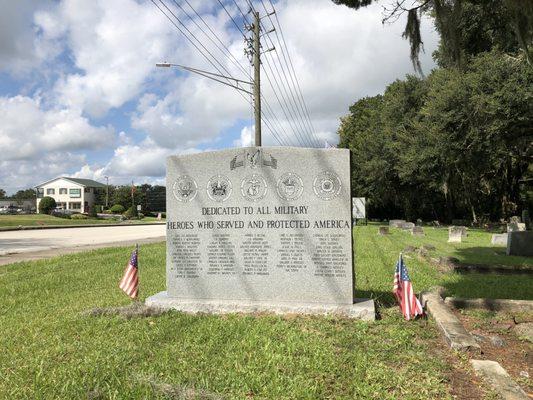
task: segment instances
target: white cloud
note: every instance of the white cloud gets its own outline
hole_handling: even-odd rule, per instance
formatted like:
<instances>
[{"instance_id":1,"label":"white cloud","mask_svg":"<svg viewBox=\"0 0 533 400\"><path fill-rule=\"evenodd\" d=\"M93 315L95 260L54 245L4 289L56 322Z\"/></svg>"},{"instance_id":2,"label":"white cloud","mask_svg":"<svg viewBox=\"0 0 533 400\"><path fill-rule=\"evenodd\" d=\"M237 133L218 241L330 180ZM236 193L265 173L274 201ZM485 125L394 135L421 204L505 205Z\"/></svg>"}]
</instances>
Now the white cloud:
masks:
<instances>
[{"instance_id":1,"label":"white cloud","mask_svg":"<svg viewBox=\"0 0 533 400\"><path fill-rule=\"evenodd\" d=\"M41 60L37 50L37 33L32 24L32 17L34 13L51 6L51 1L45 0L0 0L0 71L3 70L18 76L22 75L38 67Z\"/></svg>"},{"instance_id":2,"label":"white cloud","mask_svg":"<svg viewBox=\"0 0 533 400\"><path fill-rule=\"evenodd\" d=\"M0 142L6 150L0 156L0 161L16 169L13 160L46 159L65 152L76 152L114 146L114 129L121 131L112 158L97 163L93 160L68 158L81 164L55 163L82 176L100 177L107 175L122 180L135 176L157 178L164 175L164 158L170 154L194 151L200 146L219 147L233 141L221 142L220 133L250 120L250 105L234 89L192 74L183 75L174 69L155 69L156 62L165 60L217 72L148 0L71 0L51 1L23 0L15 2L0 0L4 11L0 16L0 69L22 73L32 68L37 70L42 62L60 79L36 83L37 90L44 89L46 105L35 94L31 96L0 97ZM279 0L276 7L298 79L310 113L317 143L335 143L339 119L358 98L383 92L387 84L412 72L408 42L402 39L403 21L383 27L381 23L381 7L378 3L357 11L334 5L331 0ZM277 42L277 50L263 56L263 92L278 119L270 117L269 105L263 104L264 115L263 140L264 145L278 144L267 126L272 125L284 143L293 144L306 141L301 132L307 130L308 122L300 120L300 112L283 101L282 97L292 98L294 94L286 95L282 81L289 70L280 66L284 59ZM190 0L238 61L248 70L249 66L243 51L243 39L226 14L213 2L205 0ZM109 110L119 108L130 101L136 111L128 112L133 135L124 124L117 128L95 126L94 119L108 115ZM218 58L232 76L248 79L229 59L222 55L190 20L187 25ZM429 21L424 20L422 28L426 51L421 61L427 71L434 65L429 56L436 47L437 37ZM233 144L240 147L252 141L253 129L245 127ZM267 73L276 88L283 105L279 105L268 83ZM275 60L279 67L273 75L268 65ZM29 168L25 160L19 165ZM239 1L246 12L245 1ZM265 39L264 49L271 43ZM269 19L262 20L269 28ZM276 33L269 36L276 42Z\"/></svg>"},{"instance_id":3,"label":"white cloud","mask_svg":"<svg viewBox=\"0 0 533 400\"><path fill-rule=\"evenodd\" d=\"M254 141L255 130L255 126L245 126L241 131L240 139L235 140L233 143L235 147L248 147L253 145Z\"/></svg>"},{"instance_id":4,"label":"white cloud","mask_svg":"<svg viewBox=\"0 0 533 400\"><path fill-rule=\"evenodd\" d=\"M180 154L190 154L199 152L200 150L193 148L189 148L180 150L176 150L160 147L148 139L136 145L128 144L117 147L111 160L105 166L86 164L71 176L77 177L94 179L98 181L103 181L106 175L115 184L127 184L133 180L138 183L141 182L154 182L165 175L166 162L166 158L171 155Z\"/></svg>"},{"instance_id":5,"label":"white cloud","mask_svg":"<svg viewBox=\"0 0 533 400\"><path fill-rule=\"evenodd\" d=\"M93 127L88 120L75 111L68 109L57 109L43 110L39 100L24 96L16 96L14 97L0 97L0 141L2 148L0 155L0 160L25 160L34 159L42 154L63 150L67 151L97 149L113 144L114 140L113 127Z\"/></svg>"},{"instance_id":6,"label":"white cloud","mask_svg":"<svg viewBox=\"0 0 533 400\"><path fill-rule=\"evenodd\" d=\"M86 157L80 154L75 154L68 152L50 152L30 160L4 161L0 160L0 187L5 190L8 194L12 194L18 190L33 187L54 177L61 176L66 176L72 170L87 162Z\"/></svg>"},{"instance_id":7,"label":"white cloud","mask_svg":"<svg viewBox=\"0 0 533 400\"><path fill-rule=\"evenodd\" d=\"M61 20L66 26L67 38L66 43L71 53L75 65L80 71L65 76L56 83L55 89L62 104L81 109L95 116L102 116L111 108L119 107L142 92L144 82L155 68L155 63L165 56L175 51L176 36L167 24L163 23L150 2L139 2L132 0L100 0L87 2L83 0L64 0L48 15L40 14L40 20ZM44 32L57 31L55 24L40 24Z\"/></svg>"},{"instance_id":8,"label":"white cloud","mask_svg":"<svg viewBox=\"0 0 533 400\"><path fill-rule=\"evenodd\" d=\"M132 128L145 131L154 142L161 146L171 148L182 148L193 147L203 143L211 143L223 129L231 127L236 119L249 117L250 111L245 99L233 90L217 83L203 80L196 77L190 77L179 81L178 86L163 98L159 98L153 94L146 95L141 98L137 111L132 118Z\"/></svg>"}]
</instances>

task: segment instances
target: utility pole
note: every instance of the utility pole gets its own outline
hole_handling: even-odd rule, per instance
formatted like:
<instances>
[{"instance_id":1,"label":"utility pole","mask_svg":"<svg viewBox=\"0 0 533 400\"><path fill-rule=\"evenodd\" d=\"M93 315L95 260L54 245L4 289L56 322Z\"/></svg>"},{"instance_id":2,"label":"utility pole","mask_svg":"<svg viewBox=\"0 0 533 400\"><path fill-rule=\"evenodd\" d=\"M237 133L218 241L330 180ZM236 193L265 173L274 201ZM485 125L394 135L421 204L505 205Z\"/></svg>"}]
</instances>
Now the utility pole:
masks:
<instances>
[{"instance_id":1,"label":"utility pole","mask_svg":"<svg viewBox=\"0 0 533 400\"><path fill-rule=\"evenodd\" d=\"M254 83L254 104L255 126L255 146L261 147L261 103L260 80L260 53L261 49L260 42L260 16L258 11L254 11L253 38L253 49Z\"/></svg>"},{"instance_id":2,"label":"utility pole","mask_svg":"<svg viewBox=\"0 0 533 400\"><path fill-rule=\"evenodd\" d=\"M134 202L134 196L135 190L134 181L132 180L131 190L131 194L132 206L134 208L134 212L136 212L136 210Z\"/></svg>"},{"instance_id":3,"label":"utility pole","mask_svg":"<svg viewBox=\"0 0 533 400\"><path fill-rule=\"evenodd\" d=\"M109 177L107 176L103 177L106 179L106 196L105 205L106 209L108 209L109 191Z\"/></svg>"}]
</instances>

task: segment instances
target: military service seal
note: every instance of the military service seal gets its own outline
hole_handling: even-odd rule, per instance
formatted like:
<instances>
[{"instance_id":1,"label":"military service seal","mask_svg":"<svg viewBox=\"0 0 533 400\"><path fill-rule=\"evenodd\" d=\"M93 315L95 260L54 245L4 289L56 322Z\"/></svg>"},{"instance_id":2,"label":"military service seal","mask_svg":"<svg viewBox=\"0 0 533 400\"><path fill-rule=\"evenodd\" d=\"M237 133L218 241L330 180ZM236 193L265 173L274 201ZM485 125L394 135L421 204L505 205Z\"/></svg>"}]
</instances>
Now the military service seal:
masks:
<instances>
[{"instance_id":1,"label":"military service seal","mask_svg":"<svg viewBox=\"0 0 533 400\"><path fill-rule=\"evenodd\" d=\"M262 199L266 195L267 191L267 184L265 180L261 175L257 174L253 174L246 177L242 180L241 187L241 193L244 198L250 201L255 202Z\"/></svg>"},{"instance_id":2,"label":"military service seal","mask_svg":"<svg viewBox=\"0 0 533 400\"><path fill-rule=\"evenodd\" d=\"M331 200L336 197L337 197L341 190L342 186L340 179L336 173L329 171L324 171L317 175L314 180L313 187L315 193L320 199L325 200Z\"/></svg>"},{"instance_id":3,"label":"military service seal","mask_svg":"<svg viewBox=\"0 0 533 400\"><path fill-rule=\"evenodd\" d=\"M197 186L195 180L187 175L181 175L183 176L178 176L176 180L173 185L173 193L176 199L181 202L189 202L193 200L196 196L198 191Z\"/></svg>"},{"instance_id":4,"label":"military service seal","mask_svg":"<svg viewBox=\"0 0 533 400\"><path fill-rule=\"evenodd\" d=\"M209 198L214 201L219 202L223 202L227 200L230 196L232 192L232 185L230 179L222 175L215 175L208 181L207 186L207 193Z\"/></svg>"},{"instance_id":5,"label":"military service seal","mask_svg":"<svg viewBox=\"0 0 533 400\"><path fill-rule=\"evenodd\" d=\"M277 185L277 192L280 198L286 200L292 201L298 199L301 195L303 191L303 182L300 176L291 172L283 174L278 180Z\"/></svg>"}]
</instances>

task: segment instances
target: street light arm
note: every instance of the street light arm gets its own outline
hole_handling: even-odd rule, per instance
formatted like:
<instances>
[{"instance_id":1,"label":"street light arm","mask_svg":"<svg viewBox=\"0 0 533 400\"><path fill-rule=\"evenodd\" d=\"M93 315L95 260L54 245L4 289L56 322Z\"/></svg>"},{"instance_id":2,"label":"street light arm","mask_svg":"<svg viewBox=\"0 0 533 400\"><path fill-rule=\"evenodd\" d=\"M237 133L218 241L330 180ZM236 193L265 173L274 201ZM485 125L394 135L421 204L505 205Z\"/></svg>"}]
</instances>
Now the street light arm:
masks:
<instances>
[{"instance_id":1,"label":"street light arm","mask_svg":"<svg viewBox=\"0 0 533 400\"><path fill-rule=\"evenodd\" d=\"M177 67L186 70L190 72L196 73L209 78L213 76L230 80L250 85L254 84L251 82L245 81L231 77L199 69L178 64L163 62L165 63L156 63L156 67L164 67L162 68Z\"/></svg>"}]
</instances>

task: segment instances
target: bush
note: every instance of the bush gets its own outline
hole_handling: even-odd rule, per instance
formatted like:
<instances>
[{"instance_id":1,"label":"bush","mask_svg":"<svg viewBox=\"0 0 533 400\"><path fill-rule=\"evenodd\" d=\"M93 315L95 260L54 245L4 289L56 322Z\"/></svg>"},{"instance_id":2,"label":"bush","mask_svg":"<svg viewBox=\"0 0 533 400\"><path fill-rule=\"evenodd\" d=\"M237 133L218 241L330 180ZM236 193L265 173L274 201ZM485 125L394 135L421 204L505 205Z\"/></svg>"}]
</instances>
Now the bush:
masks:
<instances>
[{"instance_id":1,"label":"bush","mask_svg":"<svg viewBox=\"0 0 533 400\"><path fill-rule=\"evenodd\" d=\"M88 219L88 216L83 214L73 214L71 217L71 219L80 220Z\"/></svg>"},{"instance_id":2,"label":"bush","mask_svg":"<svg viewBox=\"0 0 533 400\"><path fill-rule=\"evenodd\" d=\"M138 213L137 217L139 218L137 219L142 219L146 216L142 213Z\"/></svg>"},{"instance_id":3,"label":"bush","mask_svg":"<svg viewBox=\"0 0 533 400\"><path fill-rule=\"evenodd\" d=\"M114 204L110 209L110 212L114 214L120 214L124 213L125 209L122 205L118 204Z\"/></svg>"},{"instance_id":4,"label":"bush","mask_svg":"<svg viewBox=\"0 0 533 400\"><path fill-rule=\"evenodd\" d=\"M52 210L56 207L56 203L54 199L52 197L46 196L41 199L41 200L39 204L39 212L45 214L50 214Z\"/></svg>"},{"instance_id":5,"label":"bush","mask_svg":"<svg viewBox=\"0 0 533 400\"><path fill-rule=\"evenodd\" d=\"M128 208L128 209L123 215L128 219L136 218L137 216L137 211L136 207L132 206Z\"/></svg>"}]
</instances>

